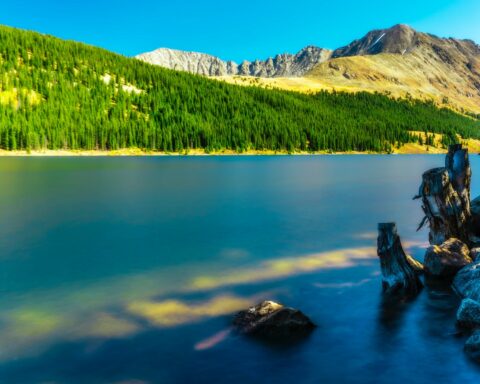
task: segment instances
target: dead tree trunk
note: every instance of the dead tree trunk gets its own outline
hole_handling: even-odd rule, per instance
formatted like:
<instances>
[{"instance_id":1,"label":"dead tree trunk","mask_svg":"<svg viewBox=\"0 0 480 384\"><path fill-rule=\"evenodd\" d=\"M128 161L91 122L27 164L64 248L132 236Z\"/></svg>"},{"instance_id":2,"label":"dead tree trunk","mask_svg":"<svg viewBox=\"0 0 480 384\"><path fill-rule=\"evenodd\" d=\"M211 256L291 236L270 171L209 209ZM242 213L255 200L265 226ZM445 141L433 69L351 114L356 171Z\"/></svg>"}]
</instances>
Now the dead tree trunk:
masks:
<instances>
[{"instance_id":1,"label":"dead tree trunk","mask_svg":"<svg viewBox=\"0 0 480 384\"><path fill-rule=\"evenodd\" d=\"M465 212L470 212L470 195L471 171L468 154L468 149L463 149L461 144L450 145L445 162L445 166L449 173L450 180L454 189L458 194L462 202Z\"/></svg>"},{"instance_id":2,"label":"dead tree trunk","mask_svg":"<svg viewBox=\"0 0 480 384\"><path fill-rule=\"evenodd\" d=\"M468 151L461 148L461 145L454 145L449 147L449 151L446 158L446 168L435 168L428 171L423 174L418 196L414 198L422 198L422 208L425 214L424 218L420 224L418 230L428 221L430 229L429 236L429 242L433 245L440 245L450 238L457 238L467 244L470 244L469 237L468 224L470 220L470 184L471 172L468 159Z\"/></svg>"},{"instance_id":3,"label":"dead tree trunk","mask_svg":"<svg viewBox=\"0 0 480 384\"><path fill-rule=\"evenodd\" d=\"M397 233L396 223L378 223L377 253L380 259L381 269L383 277L382 284L384 292L390 294L398 294L411 296L417 294L422 288L422 284L416 271L409 262L401 244L400 238Z\"/></svg>"}]
</instances>

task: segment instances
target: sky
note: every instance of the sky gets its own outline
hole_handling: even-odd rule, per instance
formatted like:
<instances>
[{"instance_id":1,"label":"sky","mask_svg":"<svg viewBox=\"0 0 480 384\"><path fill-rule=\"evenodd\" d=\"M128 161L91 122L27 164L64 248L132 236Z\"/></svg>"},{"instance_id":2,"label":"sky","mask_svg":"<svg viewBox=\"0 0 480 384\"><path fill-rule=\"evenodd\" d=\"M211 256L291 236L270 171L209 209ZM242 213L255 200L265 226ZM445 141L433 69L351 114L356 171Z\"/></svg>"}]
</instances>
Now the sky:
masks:
<instances>
[{"instance_id":1,"label":"sky","mask_svg":"<svg viewBox=\"0 0 480 384\"><path fill-rule=\"evenodd\" d=\"M138 0L3 0L0 13L0 24L36 31L101 47L124 55L131 56L163 47L209 53L224 59L240 62L244 60L264 59L279 53L295 53L305 46L312 45L333 49L343 46L362 36L372 29L386 28L399 23L407 24L418 30L445 37L469 38L480 44L480 0L403 0L399 1L379 0L356 1L352 0L272 0L248 1Z\"/></svg>"}]
</instances>

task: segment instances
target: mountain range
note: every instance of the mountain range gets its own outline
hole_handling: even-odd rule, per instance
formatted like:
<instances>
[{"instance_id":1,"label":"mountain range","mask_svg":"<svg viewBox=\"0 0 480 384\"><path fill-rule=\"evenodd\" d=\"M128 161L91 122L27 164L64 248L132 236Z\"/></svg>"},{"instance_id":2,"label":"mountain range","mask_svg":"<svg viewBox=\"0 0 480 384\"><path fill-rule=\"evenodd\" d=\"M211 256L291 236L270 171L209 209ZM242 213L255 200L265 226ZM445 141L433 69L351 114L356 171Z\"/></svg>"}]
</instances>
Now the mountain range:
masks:
<instances>
[{"instance_id":1,"label":"mountain range","mask_svg":"<svg viewBox=\"0 0 480 384\"><path fill-rule=\"evenodd\" d=\"M161 48L154 51L138 55L136 58L149 63L171 69L185 71L199 75L210 76L242 75L246 76L265 77L302 76L312 69L318 64L326 61L330 58L332 51L312 46L307 46L294 55L286 53L277 55L264 61L258 60L251 62L245 60L240 64L230 61L224 61L214 56L203 53L182 51L165 48Z\"/></svg>"},{"instance_id":2,"label":"mountain range","mask_svg":"<svg viewBox=\"0 0 480 384\"><path fill-rule=\"evenodd\" d=\"M399 24L387 29L374 30L344 47L332 50L309 46L294 54L281 54L265 60L245 61L240 64L230 61L223 61L216 57L199 53L172 50L163 48L152 52L139 55L135 58L154 64L169 68L217 78L239 84L265 86L307 92L333 89L351 92L365 91L386 93L398 97L412 97L424 100L432 100L439 104L459 110L480 113L480 46L473 41L450 38L441 38L427 33L419 32L406 25Z\"/></svg>"}]
</instances>

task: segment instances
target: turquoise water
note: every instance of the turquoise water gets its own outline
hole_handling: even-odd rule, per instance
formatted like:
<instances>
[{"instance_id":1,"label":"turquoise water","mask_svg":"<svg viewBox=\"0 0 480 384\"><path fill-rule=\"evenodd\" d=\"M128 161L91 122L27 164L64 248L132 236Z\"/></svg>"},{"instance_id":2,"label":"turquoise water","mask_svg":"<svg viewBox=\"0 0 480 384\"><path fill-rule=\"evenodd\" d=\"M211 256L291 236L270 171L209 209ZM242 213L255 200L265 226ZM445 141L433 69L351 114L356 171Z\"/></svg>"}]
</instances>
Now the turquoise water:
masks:
<instances>
[{"instance_id":1,"label":"turquoise water","mask_svg":"<svg viewBox=\"0 0 480 384\"><path fill-rule=\"evenodd\" d=\"M476 382L480 371L462 353L464 338L456 333L454 316L459 301L447 288L429 284L415 302L396 306L382 302L378 261L375 254L377 221L396 221L404 244L415 257L422 258L427 232L414 232L422 216L418 201L413 201L423 170L443 164L443 156L319 156L311 157L41 158L1 158L0 168L0 383L292 383L387 383ZM267 297L303 310L319 326L307 340L292 346L274 346L237 336L229 330L232 313ZM472 156L473 181L472 194L479 195L479 157Z\"/></svg>"}]
</instances>

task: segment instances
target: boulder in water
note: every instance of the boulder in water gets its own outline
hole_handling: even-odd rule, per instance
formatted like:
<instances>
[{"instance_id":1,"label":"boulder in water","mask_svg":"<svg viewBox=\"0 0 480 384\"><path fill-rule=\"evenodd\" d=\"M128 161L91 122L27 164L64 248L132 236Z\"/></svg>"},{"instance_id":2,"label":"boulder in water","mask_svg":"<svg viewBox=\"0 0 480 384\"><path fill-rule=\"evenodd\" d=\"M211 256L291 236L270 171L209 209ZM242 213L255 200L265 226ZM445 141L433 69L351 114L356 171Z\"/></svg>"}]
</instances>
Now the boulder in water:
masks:
<instances>
[{"instance_id":1,"label":"boulder in water","mask_svg":"<svg viewBox=\"0 0 480 384\"><path fill-rule=\"evenodd\" d=\"M466 342L464 347L465 351L471 358L475 360L480 361L480 331L477 330L468 338Z\"/></svg>"},{"instance_id":2,"label":"boulder in water","mask_svg":"<svg viewBox=\"0 0 480 384\"><path fill-rule=\"evenodd\" d=\"M459 326L467 328L473 328L480 327L480 303L472 299L466 298L462 302L457 312L457 322Z\"/></svg>"},{"instance_id":3,"label":"boulder in water","mask_svg":"<svg viewBox=\"0 0 480 384\"><path fill-rule=\"evenodd\" d=\"M247 334L263 338L272 339L280 341L294 337L305 335L315 328L314 323L305 315L301 311L287 307L272 301L264 301L259 304L238 313L235 317L233 324L241 333Z\"/></svg>"},{"instance_id":4,"label":"boulder in water","mask_svg":"<svg viewBox=\"0 0 480 384\"><path fill-rule=\"evenodd\" d=\"M468 265L461 269L455 276L452 286L455 292L463 298L469 298L480 302L480 262L476 262Z\"/></svg>"},{"instance_id":5,"label":"boulder in water","mask_svg":"<svg viewBox=\"0 0 480 384\"><path fill-rule=\"evenodd\" d=\"M474 248L473 247L470 251L470 256L474 263L480 261L480 248L478 247Z\"/></svg>"},{"instance_id":6,"label":"boulder in water","mask_svg":"<svg viewBox=\"0 0 480 384\"><path fill-rule=\"evenodd\" d=\"M424 265L426 273L432 276L443 277L453 276L461 269L472 262L469 249L463 242L455 238L450 238L440 245L433 245L428 248L425 255Z\"/></svg>"}]
</instances>

